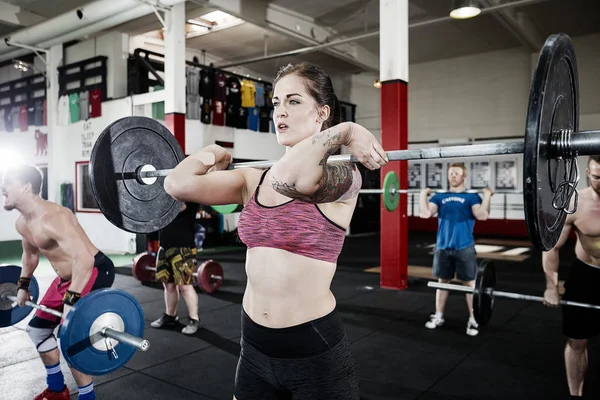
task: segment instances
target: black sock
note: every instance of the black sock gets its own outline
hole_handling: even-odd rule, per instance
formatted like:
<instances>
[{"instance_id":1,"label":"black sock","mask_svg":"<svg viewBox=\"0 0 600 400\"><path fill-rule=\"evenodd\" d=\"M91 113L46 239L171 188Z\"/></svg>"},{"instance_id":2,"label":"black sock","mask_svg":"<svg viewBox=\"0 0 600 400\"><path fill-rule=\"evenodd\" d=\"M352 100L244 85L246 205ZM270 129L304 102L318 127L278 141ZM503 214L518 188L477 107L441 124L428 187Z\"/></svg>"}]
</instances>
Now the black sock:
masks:
<instances>
[{"instance_id":1,"label":"black sock","mask_svg":"<svg viewBox=\"0 0 600 400\"><path fill-rule=\"evenodd\" d=\"M584 397L580 396L571 395L570 398L570 400L576 400L581 399Z\"/></svg>"}]
</instances>

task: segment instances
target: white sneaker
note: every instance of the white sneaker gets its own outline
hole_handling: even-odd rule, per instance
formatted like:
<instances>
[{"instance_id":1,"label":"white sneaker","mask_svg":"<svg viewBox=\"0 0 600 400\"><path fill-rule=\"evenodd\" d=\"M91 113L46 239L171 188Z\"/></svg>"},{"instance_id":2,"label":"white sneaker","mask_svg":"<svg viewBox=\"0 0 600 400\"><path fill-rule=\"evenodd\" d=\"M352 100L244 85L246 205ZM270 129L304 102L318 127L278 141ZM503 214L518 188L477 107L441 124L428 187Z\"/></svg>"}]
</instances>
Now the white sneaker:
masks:
<instances>
[{"instance_id":1,"label":"white sneaker","mask_svg":"<svg viewBox=\"0 0 600 400\"><path fill-rule=\"evenodd\" d=\"M466 334L470 336L477 336L479 332L479 325L473 320L469 319L468 324L467 322Z\"/></svg>"},{"instance_id":2,"label":"white sneaker","mask_svg":"<svg viewBox=\"0 0 600 400\"><path fill-rule=\"evenodd\" d=\"M438 327L443 325L444 321L444 318L436 315L437 314L433 314L430 316L430 320L426 322L425 327L429 329L434 329Z\"/></svg>"}]
</instances>

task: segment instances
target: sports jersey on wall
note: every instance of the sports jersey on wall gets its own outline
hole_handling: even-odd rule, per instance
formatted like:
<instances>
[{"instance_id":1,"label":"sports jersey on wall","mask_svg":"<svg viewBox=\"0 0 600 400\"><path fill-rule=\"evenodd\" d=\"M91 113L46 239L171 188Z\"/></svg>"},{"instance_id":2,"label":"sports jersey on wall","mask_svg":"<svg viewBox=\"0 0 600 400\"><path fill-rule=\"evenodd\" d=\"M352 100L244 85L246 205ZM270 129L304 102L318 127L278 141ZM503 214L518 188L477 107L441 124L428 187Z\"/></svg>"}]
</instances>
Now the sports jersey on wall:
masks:
<instances>
[{"instance_id":1,"label":"sports jersey on wall","mask_svg":"<svg viewBox=\"0 0 600 400\"><path fill-rule=\"evenodd\" d=\"M213 125L222 126L224 125L225 121L225 103L222 101L215 99L213 102L213 109L212 107L213 115Z\"/></svg>"},{"instance_id":2,"label":"sports jersey on wall","mask_svg":"<svg viewBox=\"0 0 600 400\"><path fill-rule=\"evenodd\" d=\"M20 131L24 132L28 130L28 110L27 105L22 104L19 108L18 129L19 127Z\"/></svg>"},{"instance_id":3,"label":"sports jersey on wall","mask_svg":"<svg viewBox=\"0 0 600 400\"><path fill-rule=\"evenodd\" d=\"M37 126L42 126L43 124L43 101L39 100L38 99L35 103L34 108L35 109L34 114L34 125Z\"/></svg>"},{"instance_id":4,"label":"sports jersey on wall","mask_svg":"<svg viewBox=\"0 0 600 400\"><path fill-rule=\"evenodd\" d=\"M82 120L87 120L89 117L89 92L87 91L83 91L79 93L79 119Z\"/></svg>"},{"instance_id":5,"label":"sports jersey on wall","mask_svg":"<svg viewBox=\"0 0 600 400\"><path fill-rule=\"evenodd\" d=\"M220 72L216 72L214 76L215 87L214 88L214 96L213 98L216 102L217 100L225 103L227 95L227 80L224 74Z\"/></svg>"},{"instance_id":6,"label":"sports jersey on wall","mask_svg":"<svg viewBox=\"0 0 600 400\"><path fill-rule=\"evenodd\" d=\"M269 107L264 106L259 108L259 131L262 132L269 133L270 131L270 126Z\"/></svg>"},{"instance_id":7,"label":"sports jersey on wall","mask_svg":"<svg viewBox=\"0 0 600 400\"><path fill-rule=\"evenodd\" d=\"M259 123L259 110L257 107L253 107L248 109L248 128L249 130L258 131Z\"/></svg>"},{"instance_id":8,"label":"sports jersey on wall","mask_svg":"<svg viewBox=\"0 0 600 400\"><path fill-rule=\"evenodd\" d=\"M259 84L256 85L255 103L256 107L261 107L265 106L265 94L263 85Z\"/></svg>"},{"instance_id":9,"label":"sports jersey on wall","mask_svg":"<svg viewBox=\"0 0 600 400\"><path fill-rule=\"evenodd\" d=\"M186 118L192 120L196 120L200 119L200 96L197 94L188 94L186 100Z\"/></svg>"},{"instance_id":10,"label":"sports jersey on wall","mask_svg":"<svg viewBox=\"0 0 600 400\"><path fill-rule=\"evenodd\" d=\"M213 71L204 69L200 73L200 83L199 92L202 99L203 104L205 100L212 100L214 90L213 75Z\"/></svg>"},{"instance_id":11,"label":"sports jersey on wall","mask_svg":"<svg viewBox=\"0 0 600 400\"><path fill-rule=\"evenodd\" d=\"M69 102L70 118L70 122L73 123L79 121L80 114L79 113L79 94L77 93L73 93L69 95Z\"/></svg>"},{"instance_id":12,"label":"sports jersey on wall","mask_svg":"<svg viewBox=\"0 0 600 400\"><path fill-rule=\"evenodd\" d=\"M210 124L211 120L211 106L210 101L209 99L205 99L202 104L201 113L201 122L205 124Z\"/></svg>"},{"instance_id":13,"label":"sports jersey on wall","mask_svg":"<svg viewBox=\"0 0 600 400\"><path fill-rule=\"evenodd\" d=\"M249 108L255 107L255 97L256 89L253 81L246 80L242 80L241 92L242 94L242 107Z\"/></svg>"},{"instance_id":14,"label":"sports jersey on wall","mask_svg":"<svg viewBox=\"0 0 600 400\"><path fill-rule=\"evenodd\" d=\"M186 69L186 94L199 95L200 73L199 68L187 66Z\"/></svg>"},{"instance_id":15,"label":"sports jersey on wall","mask_svg":"<svg viewBox=\"0 0 600 400\"><path fill-rule=\"evenodd\" d=\"M96 118L102 116L102 89L98 88L91 91L90 96L90 118Z\"/></svg>"}]
</instances>

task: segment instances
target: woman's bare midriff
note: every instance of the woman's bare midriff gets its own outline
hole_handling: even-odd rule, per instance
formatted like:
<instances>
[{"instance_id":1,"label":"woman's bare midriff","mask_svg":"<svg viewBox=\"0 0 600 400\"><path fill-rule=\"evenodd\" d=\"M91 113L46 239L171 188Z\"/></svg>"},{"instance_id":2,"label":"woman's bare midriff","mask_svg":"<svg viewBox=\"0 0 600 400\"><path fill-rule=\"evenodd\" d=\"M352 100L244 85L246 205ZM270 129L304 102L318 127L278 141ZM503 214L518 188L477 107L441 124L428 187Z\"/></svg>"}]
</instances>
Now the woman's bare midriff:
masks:
<instances>
[{"instance_id":1,"label":"woman's bare midriff","mask_svg":"<svg viewBox=\"0 0 600 400\"><path fill-rule=\"evenodd\" d=\"M261 325L271 328L283 328L298 325L327 315L335 308L336 302L330 287L336 268L335 264L309 258L283 250L274 248L256 247L248 250L246 262L247 285L243 300L243 308L253 321Z\"/></svg>"}]
</instances>

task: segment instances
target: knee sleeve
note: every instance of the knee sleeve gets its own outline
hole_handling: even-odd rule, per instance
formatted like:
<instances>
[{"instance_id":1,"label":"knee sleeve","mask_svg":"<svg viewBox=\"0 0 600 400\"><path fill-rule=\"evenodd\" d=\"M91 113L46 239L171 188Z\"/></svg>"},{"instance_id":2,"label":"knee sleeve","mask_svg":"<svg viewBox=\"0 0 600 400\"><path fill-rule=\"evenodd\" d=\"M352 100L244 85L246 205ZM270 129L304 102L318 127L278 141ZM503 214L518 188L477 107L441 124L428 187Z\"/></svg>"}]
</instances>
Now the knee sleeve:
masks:
<instances>
[{"instance_id":1,"label":"knee sleeve","mask_svg":"<svg viewBox=\"0 0 600 400\"><path fill-rule=\"evenodd\" d=\"M28 325L26 331L35 345L39 353L44 353L48 352L57 348L57 342L56 338L54 334L54 328L39 328Z\"/></svg>"}]
</instances>

